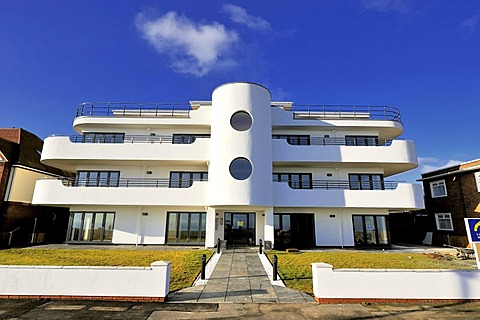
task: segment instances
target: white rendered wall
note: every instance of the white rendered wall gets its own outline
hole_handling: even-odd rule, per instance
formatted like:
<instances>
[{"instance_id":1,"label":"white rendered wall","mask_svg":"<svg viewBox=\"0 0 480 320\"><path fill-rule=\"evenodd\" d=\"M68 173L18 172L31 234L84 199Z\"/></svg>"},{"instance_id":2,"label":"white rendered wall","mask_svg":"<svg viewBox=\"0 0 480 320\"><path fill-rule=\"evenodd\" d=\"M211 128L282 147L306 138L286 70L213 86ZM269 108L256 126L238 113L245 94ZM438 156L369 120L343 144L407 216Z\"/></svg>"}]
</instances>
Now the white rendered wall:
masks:
<instances>
[{"instance_id":1,"label":"white rendered wall","mask_svg":"<svg viewBox=\"0 0 480 320\"><path fill-rule=\"evenodd\" d=\"M331 265L324 263L312 263L313 291L316 298L323 299L480 299L480 270L413 269L335 269Z\"/></svg>"},{"instance_id":2,"label":"white rendered wall","mask_svg":"<svg viewBox=\"0 0 480 320\"><path fill-rule=\"evenodd\" d=\"M170 273L170 262L156 261L149 268L137 267L111 267L49 266L0 266L0 295L52 296L112 297L150 297L165 298L169 291Z\"/></svg>"},{"instance_id":3,"label":"white rendered wall","mask_svg":"<svg viewBox=\"0 0 480 320\"><path fill-rule=\"evenodd\" d=\"M272 159L270 95L269 91L261 86L249 83L229 83L216 88L212 96L212 116L209 179L209 193L208 202L210 206L233 205L244 205L271 206L273 202L272 187ZM250 177L245 180L237 180L230 175L229 168L231 161L238 157L245 157L252 163L253 171ZM245 131L237 131L230 124L231 116L238 111L244 111L252 115L253 121L251 128Z\"/></svg>"}]
</instances>

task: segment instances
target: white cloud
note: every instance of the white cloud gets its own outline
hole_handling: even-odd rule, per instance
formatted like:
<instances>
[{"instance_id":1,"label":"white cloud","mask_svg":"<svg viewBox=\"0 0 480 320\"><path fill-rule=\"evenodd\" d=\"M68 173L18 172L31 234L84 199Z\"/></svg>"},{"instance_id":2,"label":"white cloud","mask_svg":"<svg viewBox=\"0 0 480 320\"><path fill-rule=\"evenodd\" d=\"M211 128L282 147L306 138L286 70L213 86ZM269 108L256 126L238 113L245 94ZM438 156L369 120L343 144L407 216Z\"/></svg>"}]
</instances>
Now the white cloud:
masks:
<instances>
[{"instance_id":1,"label":"white cloud","mask_svg":"<svg viewBox=\"0 0 480 320\"><path fill-rule=\"evenodd\" d=\"M474 16L467 19L463 21L461 25L462 27L471 30L469 31L473 31L480 22L480 14L478 14Z\"/></svg>"},{"instance_id":2,"label":"white cloud","mask_svg":"<svg viewBox=\"0 0 480 320\"><path fill-rule=\"evenodd\" d=\"M234 31L227 30L224 25L214 22L209 24L203 23L197 23L182 15L179 15L175 12L169 12L155 19L150 19L143 13L137 14L135 22L137 29L143 38L151 45L155 48L158 53L166 55L170 60L171 66L175 71L201 77L212 71L231 67L235 64L234 60L229 57L232 47L239 39L238 34Z\"/></svg>"},{"instance_id":3,"label":"white cloud","mask_svg":"<svg viewBox=\"0 0 480 320\"><path fill-rule=\"evenodd\" d=\"M370 11L368 10L375 11L384 12L391 11L403 14L412 13L412 5L413 5L411 0L362 0L361 5L364 11Z\"/></svg>"},{"instance_id":4,"label":"white cloud","mask_svg":"<svg viewBox=\"0 0 480 320\"><path fill-rule=\"evenodd\" d=\"M262 31L267 31L271 30L271 26L269 22L261 17L255 16L248 14L247 10L239 6L231 4L223 4L223 11L227 13L232 21L239 24L244 25L252 29Z\"/></svg>"},{"instance_id":5,"label":"white cloud","mask_svg":"<svg viewBox=\"0 0 480 320\"><path fill-rule=\"evenodd\" d=\"M445 168L452 166L457 165L463 162L463 161L451 159L452 160L446 160L433 157L418 157L419 165L419 170L422 174L423 173L434 171L438 169Z\"/></svg>"}]
</instances>

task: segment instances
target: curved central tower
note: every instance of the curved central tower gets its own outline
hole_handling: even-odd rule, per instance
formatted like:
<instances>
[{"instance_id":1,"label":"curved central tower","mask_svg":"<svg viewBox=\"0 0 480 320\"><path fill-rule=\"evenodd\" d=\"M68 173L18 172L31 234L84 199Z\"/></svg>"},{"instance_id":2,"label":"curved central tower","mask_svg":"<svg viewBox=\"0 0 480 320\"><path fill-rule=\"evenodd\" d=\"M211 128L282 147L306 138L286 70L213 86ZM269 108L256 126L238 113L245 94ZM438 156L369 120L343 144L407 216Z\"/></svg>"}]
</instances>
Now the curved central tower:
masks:
<instances>
[{"instance_id":1,"label":"curved central tower","mask_svg":"<svg viewBox=\"0 0 480 320\"><path fill-rule=\"evenodd\" d=\"M252 83L237 82L239 83L227 83L216 88L212 95L211 151L209 171L209 194L208 203L210 207L227 206L273 206L272 173L272 151L271 94L265 87Z\"/></svg>"}]
</instances>

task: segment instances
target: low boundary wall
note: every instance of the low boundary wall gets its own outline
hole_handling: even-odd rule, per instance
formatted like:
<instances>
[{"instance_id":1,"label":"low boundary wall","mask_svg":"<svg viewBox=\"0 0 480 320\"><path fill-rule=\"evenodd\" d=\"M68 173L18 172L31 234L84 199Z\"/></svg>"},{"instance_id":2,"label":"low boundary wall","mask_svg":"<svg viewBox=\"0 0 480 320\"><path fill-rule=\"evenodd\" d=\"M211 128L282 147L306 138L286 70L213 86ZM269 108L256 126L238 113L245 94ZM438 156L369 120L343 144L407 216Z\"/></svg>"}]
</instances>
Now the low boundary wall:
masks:
<instances>
[{"instance_id":1,"label":"low boundary wall","mask_svg":"<svg viewBox=\"0 0 480 320\"><path fill-rule=\"evenodd\" d=\"M89 299L135 301L164 301L169 291L170 275L170 262L159 261L152 263L150 267L113 267L91 266L32 266L6 265L0 266L0 298L40 298L63 299Z\"/></svg>"},{"instance_id":2,"label":"low boundary wall","mask_svg":"<svg viewBox=\"0 0 480 320\"><path fill-rule=\"evenodd\" d=\"M314 296L318 303L342 303L367 301L372 302L404 302L460 300L475 300L480 299L480 270L427 269L333 269L333 266L325 263L312 263L313 288Z\"/></svg>"}]
</instances>

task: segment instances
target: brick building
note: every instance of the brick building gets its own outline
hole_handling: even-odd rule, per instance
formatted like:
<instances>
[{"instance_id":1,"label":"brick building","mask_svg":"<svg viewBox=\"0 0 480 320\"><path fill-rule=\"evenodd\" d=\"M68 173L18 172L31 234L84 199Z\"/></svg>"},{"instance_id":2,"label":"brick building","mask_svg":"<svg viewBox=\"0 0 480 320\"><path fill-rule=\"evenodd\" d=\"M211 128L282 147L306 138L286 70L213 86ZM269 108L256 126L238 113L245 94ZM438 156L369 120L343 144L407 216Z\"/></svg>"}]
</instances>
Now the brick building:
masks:
<instances>
[{"instance_id":1,"label":"brick building","mask_svg":"<svg viewBox=\"0 0 480 320\"><path fill-rule=\"evenodd\" d=\"M476 218L480 217L480 159L476 159L468 162L422 174L422 178L425 195L425 207L430 222L429 228L432 233L432 244L437 245L447 244L465 247L468 243L464 218Z\"/></svg>"},{"instance_id":2,"label":"brick building","mask_svg":"<svg viewBox=\"0 0 480 320\"><path fill-rule=\"evenodd\" d=\"M43 142L39 137L23 129L17 128L0 128L0 246L19 245L47 242L63 242L65 238L66 228L68 221L68 210L60 207L38 206L32 206L32 199L35 182L39 179L73 175L69 173L40 163L40 159Z\"/></svg>"}]
</instances>

